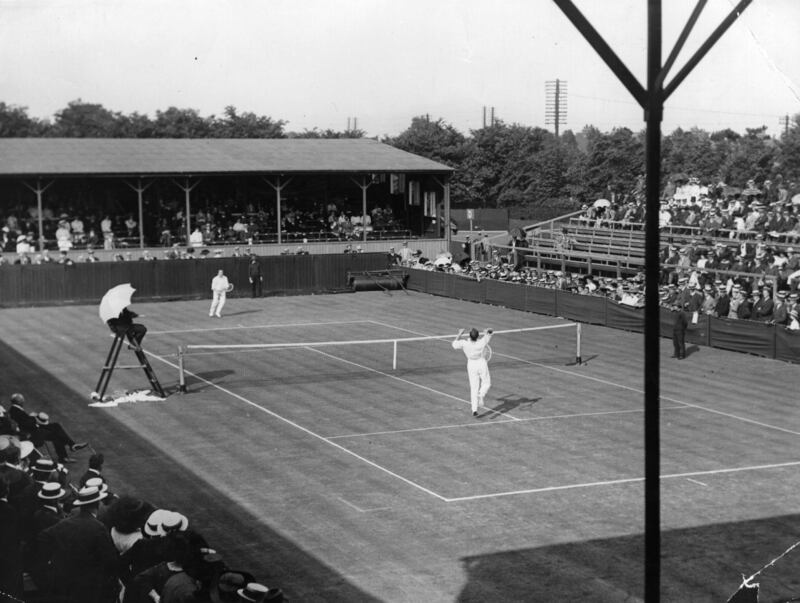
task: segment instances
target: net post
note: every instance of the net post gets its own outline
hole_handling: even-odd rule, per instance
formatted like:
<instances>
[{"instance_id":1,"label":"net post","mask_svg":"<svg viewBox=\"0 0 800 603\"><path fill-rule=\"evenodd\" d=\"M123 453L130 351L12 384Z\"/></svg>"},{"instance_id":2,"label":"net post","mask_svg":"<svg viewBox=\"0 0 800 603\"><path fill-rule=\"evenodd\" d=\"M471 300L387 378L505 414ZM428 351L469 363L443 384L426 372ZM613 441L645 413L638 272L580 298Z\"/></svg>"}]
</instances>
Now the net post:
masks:
<instances>
[{"instance_id":1,"label":"net post","mask_svg":"<svg viewBox=\"0 0 800 603\"><path fill-rule=\"evenodd\" d=\"M580 323L576 323L576 365L580 366L582 364L581 351L581 331L582 331Z\"/></svg>"},{"instance_id":2,"label":"net post","mask_svg":"<svg viewBox=\"0 0 800 603\"><path fill-rule=\"evenodd\" d=\"M178 391L182 394L187 393L187 389L185 380L184 363L184 349L182 346L178 346L177 359L178 357L179 382L179 386Z\"/></svg>"},{"instance_id":3,"label":"net post","mask_svg":"<svg viewBox=\"0 0 800 603\"><path fill-rule=\"evenodd\" d=\"M397 340L393 340L393 370L396 370L397 366L397 344L398 344Z\"/></svg>"}]
</instances>

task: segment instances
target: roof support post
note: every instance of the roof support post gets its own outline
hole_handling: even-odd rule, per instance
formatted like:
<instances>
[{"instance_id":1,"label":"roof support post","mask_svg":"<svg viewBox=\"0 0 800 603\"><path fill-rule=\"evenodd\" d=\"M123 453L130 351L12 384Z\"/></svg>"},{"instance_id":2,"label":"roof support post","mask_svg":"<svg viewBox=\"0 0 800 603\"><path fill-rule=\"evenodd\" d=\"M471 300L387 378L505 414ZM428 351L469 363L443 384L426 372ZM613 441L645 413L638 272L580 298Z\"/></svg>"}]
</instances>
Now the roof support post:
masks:
<instances>
[{"instance_id":1,"label":"roof support post","mask_svg":"<svg viewBox=\"0 0 800 603\"><path fill-rule=\"evenodd\" d=\"M45 242L43 224L43 194L55 181L51 181L42 187L41 179L37 179L35 187L30 185L26 182L23 182L24 185L36 194L37 200L38 223L39 239L39 251L42 252L45 247Z\"/></svg>"},{"instance_id":2,"label":"roof support post","mask_svg":"<svg viewBox=\"0 0 800 603\"><path fill-rule=\"evenodd\" d=\"M281 198L282 190L290 184L293 178L288 178L285 182L281 183L281 175L277 175L275 185L268 178L264 177L263 180L271 187L272 187L276 194L276 206L277 228L277 243L282 245L282 221Z\"/></svg>"},{"instance_id":3,"label":"roof support post","mask_svg":"<svg viewBox=\"0 0 800 603\"><path fill-rule=\"evenodd\" d=\"M575 6L572 0L553 0L630 92L644 110L646 125L645 294L644 370L645 526L645 602L656 603L660 600L660 429L659 418L660 396L660 317L658 287L660 272L658 257L660 242L658 215L660 203L661 124L664 102L749 4L753 0L742 0L667 86L663 86L667 73L672 66L705 4L705 0L699 0L665 65L661 64L661 29L662 0L648 0L647 90L645 90L597 32Z\"/></svg>"},{"instance_id":4,"label":"roof support post","mask_svg":"<svg viewBox=\"0 0 800 603\"><path fill-rule=\"evenodd\" d=\"M144 241L143 218L143 192L152 185L152 181L144 185L142 183L142 178L138 178L136 186L127 181L124 182L133 190L137 193L138 204L139 236L140 250L145 247Z\"/></svg>"},{"instance_id":5,"label":"roof support post","mask_svg":"<svg viewBox=\"0 0 800 603\"><path fill-rule=\"evenodd\" d=\"M367 175L363 175L360 182L354 178L350 178L362 191L362 238L365 243L367 240L366 220L367 212L367 190L373 183L373 178L371 175L367 181Z\"/></svg>"},{"instance_id":6,"label":"roof support post","mask_svg":"<svg viewBox=\"0 0 800 603\"><path fill-rule=\"evenodd\" d=\"M648 0L647 92L645 112L646 126L646 150L645 277L644 387L645 391L644 436L645 442L644 465L645 481L644 485L645 497L644 519L645 533L645 602L656 602L660 600L661 537L660 530L660 312L659 297L660 263L659 253L660 245L659 220L660 197L661 125L663 110L662 90L657 84L661 69L662 42L661 37L661 0Z\"/></svg>"},{"instance_id":7,"label":"roof support post","mask_svg":"<svg viewBox=\"0 0 800 603\"><path fill-rule=\"evenodd\" d=\"M200 179L196 180L194 183L190 184L190 177L185 177L183 184L173 179L173 183L184 191L185 195L185 205L186 237L186 246L190 246L191 226L191 209L190 194L193 189L200 183Z\"/></svg>"}]
</instances>

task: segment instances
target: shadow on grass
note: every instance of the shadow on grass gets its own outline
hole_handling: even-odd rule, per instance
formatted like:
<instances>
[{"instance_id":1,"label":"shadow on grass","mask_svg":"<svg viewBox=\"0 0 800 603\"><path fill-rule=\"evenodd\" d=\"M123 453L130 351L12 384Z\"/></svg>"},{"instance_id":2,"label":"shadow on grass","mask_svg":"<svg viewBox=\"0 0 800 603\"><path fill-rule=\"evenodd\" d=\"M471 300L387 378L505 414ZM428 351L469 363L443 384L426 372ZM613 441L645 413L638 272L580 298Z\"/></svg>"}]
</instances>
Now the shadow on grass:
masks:
<instances>
[{"instance_id":1,"label":"shadow on grass","mask_svg":"<svg viewBox=\"0 0 800 603\"><path fill-rule=\"evenodd\" d=\"M590 601L594 603L642 602L644 594L644 536L638 535L500 552L462 558L467 583L458 597L458 602L496 601L513 602ZM727 601L739 588L743 575L751 576L800 539L800 514L748 521L716 524L687 529L671 530L662 533L661 600L667 602L718 603ZM760 583L760 602L765 603L784 602L800 595L800 576L796 570L800 557L799 552L789 554L753 581Z\"/></svg>"},{"instance_id":2,"label":"shadow on grass","mask_svg":"<svg viewBox=\"0 0 800 603\"><path fill-rule=\"evenodd\" d=\"M348 582L345 577L295 545L265 523L265 518L253 515L230 498L232 493L216 490L202 479L202 467L197 473L171 461L144 434L139 434L87 405L89 399L81 396L48 371L17 352L0 340L0 366L4 366L3 377L4 398L16 391L23 392L33 406L59 417L77 437L89 437L95 447L105 453L108 469L115 491L122 493L130 493L150 501L157 506L185 510L193 524L222 555L227 565L252 572L259 581L281 588L291 601L363 601L368 603L380 601ZM74 467L75 481L84 469L82 457Z\"/></svg>"}]
</instances>

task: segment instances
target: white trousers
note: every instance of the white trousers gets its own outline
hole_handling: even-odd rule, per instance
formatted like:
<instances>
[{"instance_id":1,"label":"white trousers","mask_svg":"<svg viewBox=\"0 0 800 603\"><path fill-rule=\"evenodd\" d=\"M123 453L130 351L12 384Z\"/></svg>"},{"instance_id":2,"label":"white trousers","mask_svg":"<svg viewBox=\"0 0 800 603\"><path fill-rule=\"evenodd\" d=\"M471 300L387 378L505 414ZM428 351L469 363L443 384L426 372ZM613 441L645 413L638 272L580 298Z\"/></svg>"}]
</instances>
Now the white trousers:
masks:
<instances>
[{"instance_id":1,"label":"white trousers","mask_svg":"<svg viewBox=\"0 0 800 603\"><path fill-rule=\"evenodd\" d=\"M226 301L226 291L213 291L213 297L209 313L209 317L215 314L219 317Z\"/></svg>"},{"instance_id":2,"label":"white trousers","mask_svg":"<svg viewBox=\"0 0 800 603\"><path fill-rule=\"evenodd\" d=\"M470 398L472 411L476 412L479 406L483 406L484 402L484 398L491 386L491 380L487 361L483 358L467 361L467 369L470 386Z\"/></svg>"}]
</instances>

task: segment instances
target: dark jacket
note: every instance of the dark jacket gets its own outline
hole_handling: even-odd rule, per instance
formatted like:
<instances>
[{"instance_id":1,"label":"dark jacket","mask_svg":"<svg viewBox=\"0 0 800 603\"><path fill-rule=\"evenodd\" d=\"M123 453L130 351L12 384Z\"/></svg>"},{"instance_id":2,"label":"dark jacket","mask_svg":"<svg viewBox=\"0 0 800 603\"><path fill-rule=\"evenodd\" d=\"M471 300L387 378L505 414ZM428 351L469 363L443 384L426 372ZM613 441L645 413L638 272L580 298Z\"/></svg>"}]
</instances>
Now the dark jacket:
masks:
<instances>
[{"instance_id":1,"label":"dark jacket","mask_svg":"<svg viewBox=\"0 0 800 603\"><path fill-rule=\"evenodd\" d=\"M118 590L119 556L107 528L85 509L45 530L40 534L38 543L40 554L46 556L49 569L51 592L54 587L72 603L114 603Z\"/></svg>"}]
</instances>

